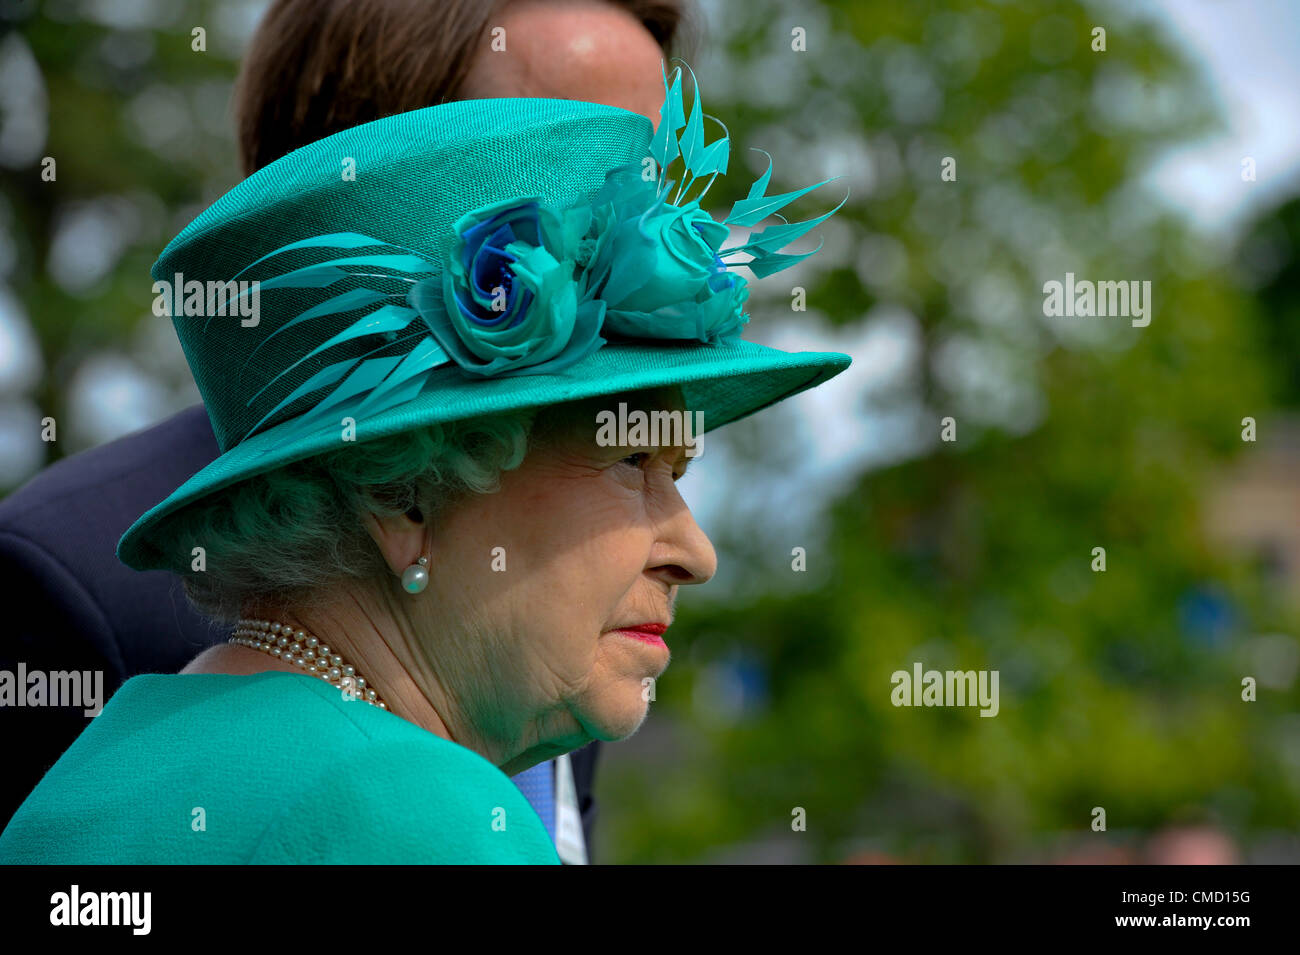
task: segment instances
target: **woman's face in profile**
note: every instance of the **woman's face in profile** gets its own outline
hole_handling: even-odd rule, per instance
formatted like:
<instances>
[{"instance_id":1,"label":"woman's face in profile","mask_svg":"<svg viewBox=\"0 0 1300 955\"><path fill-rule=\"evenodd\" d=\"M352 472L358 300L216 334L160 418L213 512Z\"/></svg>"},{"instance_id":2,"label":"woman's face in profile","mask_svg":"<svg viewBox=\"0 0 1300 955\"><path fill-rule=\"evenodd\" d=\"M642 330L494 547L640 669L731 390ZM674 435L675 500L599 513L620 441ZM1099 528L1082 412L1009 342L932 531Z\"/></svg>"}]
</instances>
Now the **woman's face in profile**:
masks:
<instances>
[{"instance_id":1,"label":"woman's face in profile","mask_svg":"<svg viewBox=\"0 0 1300 955\"><path fill-rule=\"evenodd\" d=\"M483 752L526 755L503 767L511 773L595 739L616 740L636 731L649 709L649 683L668 666L669 649L615 632L621 627L670 622L678 585L704 582L716 572L716 554L678 493L674 480L689 462L684 447L632 448L600 447L596 441L596 411L618 409L618 398L602 398L548 411L549 439L516 470L503 473L500 492L471 498L434 524L427 640L443 644L429 649L443 687L459 705L448 726L454 738ZM663 94L660 48L645 27L626 11L601 0L518 0L506 5L493 25L504 29L505 50L484 49L473 62L461 95L465 98L546 97L600 102L643 114L656 125ZM656 392L641 408L681 408L677 391Z\"/></svg>"},{"instance_id":2,"label":"woman's face in profile","mask_svg":"<svg viewBox=\"0 0 1300 955\"><path fill-rule=\"evenodd\" d=\"M647 683L660 675L669 662L669 649L616 631L645 623L669 624L679 585L703 583L716 572L716 554L674 484L689 463L686 445L651 447L601 446L597 439L596 411L618 411L619 400L628 402L628 411L680 408L673 390L649 396L613 396L560 406L544 412L545 431L519 468L503 473L499 492L471 497L433 521L428 613L434 617L422 629L442 687L460 704L447 728L466 746L465 733L480 737L479 752L532 753L535 762L595 739L612 740L632 734L644 720L649 705Z\"/></svg>"}]
</instances>

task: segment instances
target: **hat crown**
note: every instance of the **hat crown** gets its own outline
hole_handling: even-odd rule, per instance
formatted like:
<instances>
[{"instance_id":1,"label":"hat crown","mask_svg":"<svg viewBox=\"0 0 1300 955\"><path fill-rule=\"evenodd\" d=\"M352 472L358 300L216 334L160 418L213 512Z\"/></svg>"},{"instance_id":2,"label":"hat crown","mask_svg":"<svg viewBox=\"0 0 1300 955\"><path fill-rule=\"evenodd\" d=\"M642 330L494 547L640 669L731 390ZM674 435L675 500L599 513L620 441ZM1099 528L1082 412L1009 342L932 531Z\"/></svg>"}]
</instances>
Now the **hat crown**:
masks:
<instances>
[{"instance_id":1,"label":"hat crown","mask_svg":"<svg viewBox=\"0 0 1300 955\"><path fill-rule=\"evenodd\" d=\"M456 239L454 225L466 210L528 194L562 209L590 201L603 186L609 169L646 158L654 129L646 117L620 108L579 101L530 98L461 100L400 114L347 129L287 154L244 180L201 213L165 248L152 270L156 291L167 296L176 330L222 451L229 451L284 399L331 363L377 353L374 340L345 342L322 355L301 359L350 325L357 313L333 313L290 324L291 319L348 290L388 285L385 290L400 295L405 287L395 278L344 278L328 287L228 288L229 301L212 295L217 285L236 279L252 283L321 261L308 250L285 252L269 264L258 259L292 243L339 231L363 233L408 249L434 262L445 263ZM305 394L286 415L311 407L313 398Z\"/></svg>"}]
</instances>

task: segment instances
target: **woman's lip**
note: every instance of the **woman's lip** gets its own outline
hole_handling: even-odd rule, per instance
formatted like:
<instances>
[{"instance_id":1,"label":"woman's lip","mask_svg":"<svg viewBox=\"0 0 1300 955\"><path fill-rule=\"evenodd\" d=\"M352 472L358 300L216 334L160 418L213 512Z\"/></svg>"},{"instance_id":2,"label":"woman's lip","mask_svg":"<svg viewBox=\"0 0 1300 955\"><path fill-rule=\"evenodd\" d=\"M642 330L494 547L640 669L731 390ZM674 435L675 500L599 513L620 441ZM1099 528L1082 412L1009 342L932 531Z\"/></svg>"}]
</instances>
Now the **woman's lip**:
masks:
<instances>
[{"instance_id":1,"label":"woman's lip","mask_svg":"<svg viewBox=\"0 0 1300 955\"><path fill-rule=\"evenodd\" d=\"M666 648L666 644L659 633L649 631L650 630L639 627L637 628L621 628L615 631L613 631L641 641ZM662 625L655 625L665 629Z\"/></svg>"},{"instance_id":2,"label":"woman's lip","mask_svg":"<svg viewBox=\"0 0 1300 955\"><path fill-rule=\"evenodd\" d=\"M668 628L668 624L656 623L645 623L628 627L618 629L637 631L657 635L662 635Z\"/></svg>"}]
</instances>

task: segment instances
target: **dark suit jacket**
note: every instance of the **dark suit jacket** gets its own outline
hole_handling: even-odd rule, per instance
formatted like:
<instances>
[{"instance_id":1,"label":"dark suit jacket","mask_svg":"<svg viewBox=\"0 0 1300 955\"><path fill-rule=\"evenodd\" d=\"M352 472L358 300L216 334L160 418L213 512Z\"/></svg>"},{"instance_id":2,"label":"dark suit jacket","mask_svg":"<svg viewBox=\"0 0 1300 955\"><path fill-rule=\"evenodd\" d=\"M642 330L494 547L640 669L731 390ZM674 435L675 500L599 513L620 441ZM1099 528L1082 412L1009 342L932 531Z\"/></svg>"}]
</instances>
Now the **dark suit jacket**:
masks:
<instances>
[{"instance_id":1,"label":"dark suit jacket","mask_svg":"<svg viewBox=\"0 0 1300 955\"><path fill-rule=\"evenodd\" d=\"M204 406L198 404L153 427L55 463L0 503L0 585L6 589L7 626L0 631L0 668L14 673L20 660L31 670L103 670L105 702L127 678L141 673L178 671L205 648L228 637L228 632L190 608L179 577L167 571L137 572L120 563L115 555L118 539L134 520L216 457L218 450ZM5 771L0 774L0 830L35 785L87 724L81 709L0 707L0 738L5 740ZM595 811L592 785L598 742L572 753L574 776L589 852Z\"/></svg>"}]
</instances>

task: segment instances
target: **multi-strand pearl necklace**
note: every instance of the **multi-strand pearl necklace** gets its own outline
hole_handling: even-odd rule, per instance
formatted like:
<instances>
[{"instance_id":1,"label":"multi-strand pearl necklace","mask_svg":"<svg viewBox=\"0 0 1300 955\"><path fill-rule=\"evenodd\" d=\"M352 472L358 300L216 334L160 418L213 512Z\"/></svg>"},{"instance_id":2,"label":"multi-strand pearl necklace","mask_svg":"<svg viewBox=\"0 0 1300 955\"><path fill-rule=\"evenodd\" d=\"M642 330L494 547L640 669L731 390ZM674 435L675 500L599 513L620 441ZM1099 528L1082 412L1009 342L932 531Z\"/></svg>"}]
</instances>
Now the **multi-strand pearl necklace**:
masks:
<instances>
[{"instance_id":1,"label":"multi-strand pearl necklace","mask_svg":"<svg viewBox=\"0 0 1300 955\"><path fill-rule=\"evenodd\" d=\"M386 710L386 704L349 663L327 646L321 644L318 638L301 629L295 630L289 625L267 620L240 618L228 642L263 651L301 668L307 673L316 675L359 699Z\"/></svg>"}]
</instances>

